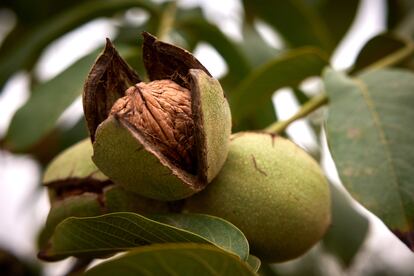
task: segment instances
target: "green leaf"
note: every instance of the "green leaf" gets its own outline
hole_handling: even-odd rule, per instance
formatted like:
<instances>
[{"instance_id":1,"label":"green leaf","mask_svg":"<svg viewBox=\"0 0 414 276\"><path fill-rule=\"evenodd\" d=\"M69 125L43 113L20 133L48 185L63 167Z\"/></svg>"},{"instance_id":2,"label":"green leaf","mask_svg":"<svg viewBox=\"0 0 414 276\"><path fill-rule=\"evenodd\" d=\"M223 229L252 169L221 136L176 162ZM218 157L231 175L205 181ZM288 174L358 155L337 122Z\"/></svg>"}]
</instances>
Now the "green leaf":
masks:
<instances>
[{"instance_id":1,"label":"green leaf","mask_svg":"<svg viewBox=\"0 0 414 276\"><path fill-rule=\"evenodd\" d=\"M99 51L97 50L80 59L64 71L55 77L34 87L29 99L14 115L11 122L6 136L5 143L6 148L15 152L25 152L30 151L44 138L52 131L54 130L58 119L68 106L74 102L76 98L80 96L83 89L84 83L90 69L98 55ZM127 58L136 54L133 51L138 49L120 45L119 49L123 57Z\"/></svg>"},{"instance_id":2,"label":"green leaf","mask_svg":"<svg viewBox=\"0 0 414 276\"><path fill-rule=\"evenodd\" d=\"M101 213L102 207L99 202L98 195L93 193L85 193L78 196L74 196L68 197L62 200L54 200L51 204L51 209L54 210L49 212L44 228L41 231L38 238L38 244L41 248L46 245L54 230L57 224L66 218L70 216L84 217L93 216Z\"/></svg>"},{"instance_id":3,"label":"green leaf","mask_svg":"<svg viewBox=\"0 0 414 276\"><path fill-rule=\"evenodd\" d=\"M71 128L67 129L59 129L56 139L58 142L58 146L55 152L51 154L53 157L65 149L85 138L88 137L87 127L84 118L80 118L76 124Z\"/></svg>"},{"instance_id":4,"label":"green leaf","mask_svg":"<svg viewBox=\"0 0 414 276\"><path fill-rule=\"evenodd\" d=\"M330 53L334 50L335 46L340 40L352 22L355 14L358 2L357 0L348 1L340 0L334 3L325 3L334 1L316 1L318 5L309 3L309 1L300 0L282 1L267 1L261 0L257 1L247 0L243 0L245 13L248 17L257 16L275 28L292 48L304 46L315 46L325 50ZM317 8L320 8L319 12Z\"/></svg>"},{"instance_id":5,"label":"green leaf","mask_svg":"<svg viewBox=\"0 0 414 276\"><path fill-rule=\"evenodd\" d=\"M236 128L238 124L242 123L246 119L251 120L251 117L259 116L263 111L258 107L262 107L266 102L270 101L273 94L277 89L288 86L294 87L301 83L305 78L321 74L322 69L329 63L327 57L321 52L314 48L303 48L289 51L288 51L276 57L276 58L253 71L229 96L229 100L232 112L233 121Z\"/></svg>"},{"instance_id":6,"label":"green leaf","mask_svg":"<svg viewBox=\"0 0 414 276\"><path fill-rule=\"evenodd\" d=\"M243 233L233 225L225 220L218 217L202 214L169 214L167 215L161 215L151 216L150 218L162 223L164 223L177 228L183 229L201 236L220 247L230 252L233 252L240 256L244 261L248 259L249 246Z\"/></svg>"},{"instance_id":7,"label":"green leaf","mask_svg":"<svg viewBox=\"0 0 414 276\"><path fill-rule=\"evenodd\" d=\"M31 30L25 35L20 37L18 41L12 45L3 45L0 54L0 89L10 76L18 70L29 67L34 64L43 49L51 42L67 32L87 22L93 18L110 15L118 11L133 7L140 7L146 10L152 15L157 15L156 5L146 0L108 0L102 1L97 0L93 1L87 1L49 19L42 24Z\"/></svg>"},{"instance_id":8,"label":"green leaf","mask_svg":"<svg viewBox=\"0 0 414 276\"><path fill-rule=\"evenodd\" d=\"M330 108L327 124L327 136L329 145L342 182L354 198L379 217L409 248L414 249L413 237L414 231L414 187L413 183L414 159L414 134L412 126L414 119L414 73L403 70L389 69L383 70L371 71L352 79L340 73L328 69L324 75L325 86L330 102Z\"/></svg>"},{"instance_id":9,"label":"green leaf","mask_svg":"<svg viewBox=\"0 0 414 276\"><path fill-rule=\"evenodd\" d=\"M243 53L237 44L226 36L217 26L210 23L201 16L203 15L192 16L191 14L187 16L177 16L176 28L181 31L185 32L196 41L203 41L208 43L213 46L226 62L229 70L228 76L231 78L231 83L237 83L251 71L251 67Z\"/></svg>"},{"instance_id":10,"label":"green leaf","mask_svg":"<svg viewBox=\"0 0 414 276\"><path fill-rule=\"evenodd\" d=\"M162 223L134 213L118 212L95 217L83 218L69 218L60 223L56 228L54 234L51 239L49 247L40 252L39 256L46 260L59 260L72 255L80 257L89 256L99 256L149 244L158 243L185 242L213 244L220 248L237 255L243 260L247 260L249 248L247 241L242 232L225 220L211 216L198 214L173 215L156 216Z\"/></svg>"},{"instance_id":11,"label":"green leaf","mask_svg":"<svg viewBox=\"0 0 414 276\"><path fill-rule=\"evenodd\" d=\"M256 107L257 112L251 116L245 118L241 121L236 124L233 116L233 132L253 130L259 130L263 129L276 121L277 121L277 116L274 105L272 100L262 102L259 106L259 103Z\"/></svg>"},{"instance_id":12,"label":"green leaf","mask_svg":"<svg viewBox=\"0 0 414 276\"><path fill-rule=\"evenodd\" d=\"M43 137L34 145L28 150L24 150L25 154L29 154L44 167L57 155L62 151L72 145L88 136L87 130L84 118L79 118L78 122L73 126L69 128L61 127L57 126L47 134Z\"/></svg>"},{"instance_id":13,"label":"green leaf","mask_svg":"<svg viewBox=\"0 0 414 276\"><path fill-rule=\"evenodd\" d=\"M60 1L46 0L31 1L21 0L15 0L13 1L2 1L1 4L2 8L5 7L10 8L16 14L17 20L21 22L25 25L32 25L37 23L41 21L47 20L48 17L52 16L58 12L62 11L87 0Z\"/></svg>"},{"instance_id":14,"label":"green leaf","mask_svg":"<svg viewBox=\"0 0 414 276\"><path fill-rule=\"evenodd\" d=\"M121 275L125 276L130 275L193 275L201 276L216 275L257 275L245 263L240 261L238 258L210 245L194 244L163 244L161 245L154 245L141 247L132 251L127 254L113 260L100 264L86 272L85 276L92 276L97 275L102 276L111 275Z\"/></svg>"},{"instance_id":15,"label":"green leaf","mask_svg":"<svg viewBox=\"0 0 414 276\"><path fill-rule=\"evenodd\" d=\"M350 200L346 197L344 193L339 190L335 185L331 185L332 207L332 221L331 226L325 235L322 241L322 244L325 249L336 257L345 267L349 267L352 263L353 259L358 252L366 238L368 233L369 223L367 218L359 213L351 204Z\"/></svg>"},{"instance_id":16,"label":"green leaf","mask_svg":"<svg viewBox=\"0 0 414 276\"><path fill-rule=\"evenodd\" d=\"M26 150L54 128L57 120L63 112L81 93L84 81L92 64L97 56L97 52L93 52L76 62L66 70L49 81L40 84L34 87L29 99L16 113L12 119L6 137L6 144L8 149L19 152Z\"/></svg>"},{"instance_id":17,"label":"green leaf","mask_svg":"<svg viewBox=\"0 0 414 276\"><path fill-rule=\"evenodd\" d=\"M360 2L359 0L318 0L314 6L329 32L330 35L336 46L340 42L349 29L355 18Z\"/></svg>"},{"instance_id":18,"label":"green leaf","mask_svg":"<svg viewBox=\"0 0 414 276\"><path fill-rule=\"evenodd\" d=\"M256 1L248 0L243 0L246 15L253 13L269 24L277 30L289 44L292 48L311 45L327 50L333 49L334 44L327 28L327 27L312 7L301 0L281 1L270 1L260 0Z\"/></svg>"},{"instance_id":19,"label":"green leaf","mask_svg":"<svg viewBox=\"0 0 414 276\"><path fill-rule=\"evenodd\" d=\"M400 63L405 60L413 54L414 50L414 46L412 42L400 38L395 35L391 34L382 34L375 37L368 41L360 52L354 64L351 74L353 74L362 70L366 71L372 69L377 69L393 65Z\"/></svg>"},{"instance_id":20,"label":"green leaf","mask_svg":"<svg viewBox=\"0 0 414 276\"><path fill-rule=\"evenodd\" d=\"M258 32L255 27L249 24L244 24L242 29L243 33L243 41L239 43L239 47L243 52L246 57L253 66L256 67L260 66L281 53L281 50L274 48L267 44L267 43L261 36Z\"/></svg>"}]
</instances>

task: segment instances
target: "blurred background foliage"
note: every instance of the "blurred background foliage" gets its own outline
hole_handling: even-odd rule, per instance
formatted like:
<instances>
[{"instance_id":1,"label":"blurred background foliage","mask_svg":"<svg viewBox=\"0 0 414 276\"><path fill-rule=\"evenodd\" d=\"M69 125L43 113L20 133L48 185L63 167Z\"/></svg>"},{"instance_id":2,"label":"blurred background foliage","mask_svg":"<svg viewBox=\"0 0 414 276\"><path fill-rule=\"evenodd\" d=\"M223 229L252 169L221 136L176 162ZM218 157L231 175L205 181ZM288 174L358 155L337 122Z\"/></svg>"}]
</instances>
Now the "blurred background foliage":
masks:
<instances>
[{"instance_id":1,"label":"blurred background foliage","mask_svg":"<svg viewBox=\"0 0 414 276\"><path fill-rule=\"evenodd\" d=\"M110 19L115 29L114 43L121 54L144 79L145 73L141 59L141 32L145 30L163 39L192 51L202 42L211 45L225 61L227 71L220 81L229 99L233 116L233 131L265 128L278 120L271 100L274 92L281 88L291 87L299 104L303 104L322 91L305 91L301 85L307 78L320 76L323 69L330 64L333 53L350 29L361 4L359 0L292 0L286 1L242 0L243 15L240 19L242 38L237 40L222 31L219 25L209 20L200 7L184 8L175 2L140 0L91 0L55 1L1 0L0 8L2 18L14 23L0 44L0 92L13 76L20 72L26 72L29 78L30 94L29 99L14 115L6 133L0 140L3 149L16 154L30 154L44 166L59 152L88 135L83 117L68 127L58 123L62 114L80 95L87 74L103 44L82 57L54 77L44 80L36 74L36 65L47 47L63 36L98 18ZM334 261L337 272L345 273L352 264L367 235L369 226L367 218L360 213L343 190L332 186L333 204L333 221L331 229L321 243L305 256L288 264L268 266L264 264L261 270L262 275L309 275L332 275L332 270L327 269ZM363 47L348 73L354 74L376 66L395 66L413 69L412 42L414 31L414 0L387 0L386 5L387 13L386 18L387 32L374 37ZM280 47L271 46L258 30L258 23L265 25L281 39ZM371 267L365 275L394 275L398 270L389 271ZM0 253L0 267L7 261L9 269L24 269L14 267L14 258ZM311 121L313 132L320 138L321 120L314 116ZM132 9L141 13L139 23L129 21L126 15ZM318 159L321 155L318 149L311 153Z\"/></svg>"}]
</instances>

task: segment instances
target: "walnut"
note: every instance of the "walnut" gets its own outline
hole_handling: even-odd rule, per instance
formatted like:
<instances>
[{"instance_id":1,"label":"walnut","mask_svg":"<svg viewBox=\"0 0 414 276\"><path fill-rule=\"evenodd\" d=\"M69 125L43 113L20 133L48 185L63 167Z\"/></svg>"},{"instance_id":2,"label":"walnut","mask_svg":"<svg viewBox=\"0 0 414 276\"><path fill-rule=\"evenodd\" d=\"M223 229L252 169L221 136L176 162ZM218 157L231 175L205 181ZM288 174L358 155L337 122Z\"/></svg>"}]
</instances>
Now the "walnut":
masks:
<instances>
[{"instance_id":1,"label":"walnut","mask_svg":"<svg viewBox=\"0 0 414 276\"><path fill-rule=\"evenodd\" d=\"M187 89L170 80L156 80L148 83L141 82L133 86L126 90L125 96L117 100L113 106L110 114L121 117L143 134L143 135L148 142L156 146L158 150L174 164L183 168L191 173L195 173L196 169L196 164L194 148L194 122L192 118L191 99L191 92Z\"/></svg>"},{"instance_id":2,"label":"walnut","mask_svg":"<svg viewBox=\"0 0 414 276\"><path fill-rule=\"evenodd\" d=\"M120 56L109 40L89 73L84 86L83 99L84 113L93 147L92 161L110 180L131 192L150 198L165 201L174 201L188 197L204 189L219 172L227 158L231 125L231 115L228 103L219 82L213 78L207 70L190 52L171 44L160 41L149 33L143 32L142 60L150 82L145 84L138 75Z\"/></svg>"}]
</instances>

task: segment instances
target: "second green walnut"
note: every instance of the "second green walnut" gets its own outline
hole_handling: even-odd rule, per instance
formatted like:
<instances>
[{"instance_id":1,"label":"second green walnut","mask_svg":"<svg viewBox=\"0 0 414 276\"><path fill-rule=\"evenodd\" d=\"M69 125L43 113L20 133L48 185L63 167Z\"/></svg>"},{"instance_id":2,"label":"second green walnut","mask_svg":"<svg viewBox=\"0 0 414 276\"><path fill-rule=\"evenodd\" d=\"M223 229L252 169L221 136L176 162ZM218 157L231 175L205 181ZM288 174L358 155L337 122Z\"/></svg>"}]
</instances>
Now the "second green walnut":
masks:
<instances>
[{"instance_id":1,"label":"second green walnut","mask_svg":"<svg viewBox=\"0 0 414 276\"><path fill-rule=\"evenodd\" d=\"M219 172L227 158L229 139L231 128L231 116L228 104L220 85L196 58L184 49L159 41L149 33L144 33L143 58L150 82L142 82L138 76L120 57L109 41L103 53L97 60L86 81L83 96L84 110L94 150L93 159L98 168L114 182L133 192L149 198L170 201L185 198L205 188Z\"/></svg>"},{"instance_id":2,"label":"second green walnut","mask_svg":"<svg viewBox=\"0 0 414 276\"><path fill-rule=\"evenodd\" d=\"M330 195L329 186L319 165L304 151L290 141L281 137L265 133L249 132L242 132L231 135L229 155L223 168L215 179L205 190L186 200L185 209L190 212L203 213L220 217L232 223L244 233L249 242L252 254L267 262L282 262L296 258L306 252L322 238L331 222Z\"/></svg>"},{"instance_id":3,"label":"second green walnut","mask_svg":"<svg viewBox=\"0 0 414 276\"><path fill-rule=\"evenodd\" d=\"M174 206L168 203L146 198L127 191L121 187L111 182L94 164L91 159L92 151L92 146L89 139L85 139L74 145L68 148L56 157L48 166L45 172L42 182L48 189L49 196L51 207L46 220L45 226L40 235L39 239L40 247L44 249L55 228L60 222L69 217L84 217L95 216L113 212L136 212L141 214L166 213L171 211Z\"/></svg>"}]
</instances>

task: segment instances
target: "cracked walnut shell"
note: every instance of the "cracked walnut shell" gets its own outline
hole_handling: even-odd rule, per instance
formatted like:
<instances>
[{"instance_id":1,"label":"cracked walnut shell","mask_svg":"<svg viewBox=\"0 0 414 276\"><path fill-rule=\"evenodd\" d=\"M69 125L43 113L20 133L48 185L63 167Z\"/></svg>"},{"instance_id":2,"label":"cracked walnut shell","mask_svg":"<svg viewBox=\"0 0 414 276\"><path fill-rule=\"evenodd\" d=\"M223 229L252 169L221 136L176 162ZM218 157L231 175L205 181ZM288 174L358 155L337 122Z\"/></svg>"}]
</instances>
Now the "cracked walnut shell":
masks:
<instances>
[{"instance_id":1,"label":"cracked walnut shell","mask_svg":"<svg viewBox=\"0 0 414 276\"><path fill-rule=\"evenodd\" d=\"M231 129L231 116L229 106L220 85L196 58L184 49L159 41L149 33L143 33L144 38L143 49L143 60L151 82L143 83L138 76L122 59L108 40L104 51L93 66L84 87L83 100L85 116L94 148L93 160L99 169L113 181L128 190L150 198L169 201L185 198L204 189L218 173L226 160Z\"/></svg>"}]
</instances>

